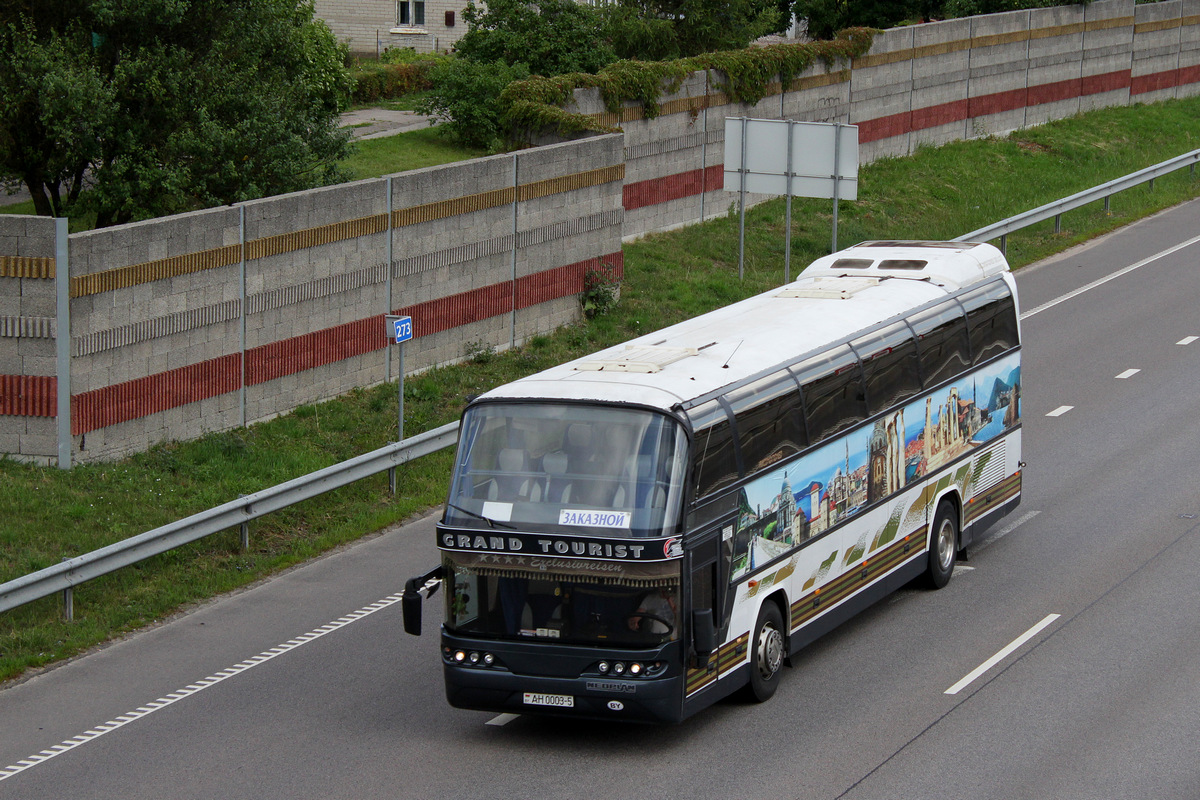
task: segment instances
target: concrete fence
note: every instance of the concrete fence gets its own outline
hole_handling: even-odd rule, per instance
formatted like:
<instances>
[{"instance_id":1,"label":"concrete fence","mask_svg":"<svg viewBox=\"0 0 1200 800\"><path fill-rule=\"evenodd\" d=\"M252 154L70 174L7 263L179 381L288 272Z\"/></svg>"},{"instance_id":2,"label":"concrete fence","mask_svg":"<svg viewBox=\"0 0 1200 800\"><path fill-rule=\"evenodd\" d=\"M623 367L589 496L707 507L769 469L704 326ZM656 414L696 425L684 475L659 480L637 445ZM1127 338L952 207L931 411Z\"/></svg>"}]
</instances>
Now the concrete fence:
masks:
<instances>
[{"instance_id":1,"label":"concrete fence","mask_svg":"<svg viewBox=\"0 0 1200 800\"><path fill-rule=\"evenodd\" d=\"M646 120L640 105L630 103L615 113L605 110L597 89L577 90L569 109L622 129L626 139L625 232L626 238L686 224L728 212L733 198L723 187L724 119L737 117L847 123L859 126L860 159L864 164L881 157L910 155L917 147L1008 132L1096 108L1190 96L1200 92L1200 0L1183 0L1137 5L1131 0L1101 0L1087 4L1010 12L898 28L878 33L868 54L849 63L816 64L784 86L775 81L762 101L752 105L733 103L719 88L721 75L695 72L672 94L661 97L661 115Z\"/></svg>"},{"instance_id":2,"label":"concrete fence","mask_svg":"<svg viewBox=\"0 0 1200 800\"><path fill-rule=\"evenodd\" d=\"M1135 6L1132 0L1101 0L1089 4L1023 11L907 27L880 33L869 53L849 64L818 64L753 106L730 103L713 75L696 72L662 102L662 115L647 121L638 105L607 113L594 90L576 92L573 109L620 127L624 133L550 144L519 152L65 237L54 220L0 215L0 453L63 465L121 457L167 439L185 439L270 418L305 404L393 378L383 317L389 313L413 316L417 337L406 345L406 368L416 370L462 358L467 345L505 347L578 318L577 296L588 268L623 269L621 240L726 213L733 198L723 187L724 120L728 115L858 124L861 160L908 154L919 146L1005 132L1098 107L1189 96L1200 92L1200 0L1183 0Z\"/></svg>"},{"instance_id":3,"label":"concrete fence","mask_svg":"<svg viewBox=\"0 0 1200 800\"><path fill-rule=\"evenodd\" d=\"M384 315L412 315L417 338L405 345L406 369L416 370L462 358L467 346L505 347L578 318L578 295L589 267L622 272L621 137L602 137L69 236L66 265L55 257L54 219L0 216L0 452L27 459L60 461L58 397L61 383L69 394L69 462L112 459L169 439L185 439L266 419L392 377ZM58 279L69 285L69 320L56 315ZM69 329L69 353L56 352L58 332Z\"/></svg>"}]
</instances>

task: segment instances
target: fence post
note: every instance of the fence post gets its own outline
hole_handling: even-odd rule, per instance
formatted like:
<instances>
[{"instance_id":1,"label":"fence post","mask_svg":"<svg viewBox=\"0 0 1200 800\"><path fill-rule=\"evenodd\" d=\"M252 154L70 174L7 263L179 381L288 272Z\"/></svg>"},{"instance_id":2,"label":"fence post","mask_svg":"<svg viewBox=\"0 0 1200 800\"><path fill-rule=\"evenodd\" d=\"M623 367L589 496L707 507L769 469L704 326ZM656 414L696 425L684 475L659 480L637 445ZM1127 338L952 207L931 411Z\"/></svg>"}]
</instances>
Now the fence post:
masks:
<instances>
[{"instance_id":1,"label":"fence post","mask_svg":"<svg viewBox=\"0 0 1200 800\"><path fill-rule=\"evenodd\" d=\"M58 468L67 470L72 468L71 398L71 343L70 298L69 231L68 218L55 218L55 276L56 298L56 399Z\"/></svg>"},{"instance_id":2,"label":"fence post","mask_svg":"<svg viewBox=\"0 0 1200 800\"><path fill-rule=\"evenodd\" d=\"M239 270L239 311L240 323L239 330L240 372L239 389L240 427L246 427L247 423L246 357L247 310L247 299L245 205L239 205L239 249L240 253Z\"/></svg>"}]
</instances>

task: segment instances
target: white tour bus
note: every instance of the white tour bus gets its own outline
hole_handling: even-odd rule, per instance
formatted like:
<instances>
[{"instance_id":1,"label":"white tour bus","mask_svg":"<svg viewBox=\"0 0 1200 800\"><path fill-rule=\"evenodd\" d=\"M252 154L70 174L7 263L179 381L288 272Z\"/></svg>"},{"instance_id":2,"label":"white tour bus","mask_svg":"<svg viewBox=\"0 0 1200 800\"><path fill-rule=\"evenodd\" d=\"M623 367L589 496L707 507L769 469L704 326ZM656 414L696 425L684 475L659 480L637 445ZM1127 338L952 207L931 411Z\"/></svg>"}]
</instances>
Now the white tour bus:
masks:
<instances>
[{"instance_id":1,"label":"white tour bus","mask_svg":"<svg viewBox=\"0 0 1200 800\"><path fill-rule=\"evenodd\" d=\"M1020 500L1020 341L1015 285L1001 252L986 243L867 242L817 260L790 284L612 348L499 387L473 401L463 415L449 497L436 533L443 563L408 582L403 603L406 631L420 634L421 600L445 584L441 650L448 701L459 708L649 721L678 721L741 688L760 701L774 693L785 659L850 616L915 578L937 589L949 581L957 556Z\"/></svg>"}]
</instances>

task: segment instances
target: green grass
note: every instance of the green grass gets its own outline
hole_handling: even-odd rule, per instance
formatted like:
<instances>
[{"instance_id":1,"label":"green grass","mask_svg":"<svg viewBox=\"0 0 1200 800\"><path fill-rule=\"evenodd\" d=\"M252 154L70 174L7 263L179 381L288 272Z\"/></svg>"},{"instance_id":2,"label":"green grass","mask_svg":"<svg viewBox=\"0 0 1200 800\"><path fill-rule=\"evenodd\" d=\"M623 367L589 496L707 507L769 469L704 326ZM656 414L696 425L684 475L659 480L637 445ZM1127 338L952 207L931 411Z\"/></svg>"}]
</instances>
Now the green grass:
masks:
<instances>
[{"instance_id":1,"label":"green grass","mask_svg":"<svg viewBox=\"0 0 1200 800\"><path fill-rule=\"evenodd\" d=\"M363 140L356 143L354 154L341 164L351 172L353 180L358 180L426 167L455 162L486 155L486 151L466 149L451 143L435 128L427 128L374 139Z\"/></svg>"},{"instance_id":2,"label":"green grass","mask_svg":"<svg viewBox=\"0 0 1200 800\"><path fill-rule=\"evenodd\" d=\"M0 583L22 575L395 441L396 384L359 389L338 400L303 407L286 417L190 442L165 444L121 462L77 467L69 472L0 460ZM875 238L950 238L1200 146L1200 98L1184 101L1101 111L1001 138L957 143L863 167L857 203L842 203L838 219L842 246ZM250 550L241 553L237 530L223 532L75 589L75 623L60 619L60 597L46 598L0 616L0 680L81 651L108 638L147 625L192 603L246 584L437 505L444 499L450 455L441 453L404 467L395 499L383 474L251 523ZM777 199L747 213L745 280L738 280L736 214L670 233L650 235L625 247L625 275L620 303L609 313L534 339L519 349L498 353L477 345L466 346L462 365L434 370L405 380L405 433L409 436L455 419L470 394L778 285L783 280L784 202ZM1114 196L1110 215L1099 204L1064 216L1062 233L1054 234L1052 220L1009 239L1009 260L1017 267L1199 194L1200 180L1184 169L1147 187ZM793 204L792 274L829 249L831 202L797 200ZM380 155L377 167L360 166L365 177L410 168L396 163L403 145Z\"/></svg>"}]
</instances>

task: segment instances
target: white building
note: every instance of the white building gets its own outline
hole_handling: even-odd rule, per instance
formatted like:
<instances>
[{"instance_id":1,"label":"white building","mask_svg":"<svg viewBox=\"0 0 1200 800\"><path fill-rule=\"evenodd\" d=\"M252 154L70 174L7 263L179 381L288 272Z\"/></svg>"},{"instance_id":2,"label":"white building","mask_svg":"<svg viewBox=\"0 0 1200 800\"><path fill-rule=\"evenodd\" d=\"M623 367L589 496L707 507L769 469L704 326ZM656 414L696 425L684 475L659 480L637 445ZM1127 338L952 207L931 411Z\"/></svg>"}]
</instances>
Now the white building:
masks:
<instances>
[{"instance_id":1,"label":"white building","mask_svg":"<svg viewBox=\"0 0 1200 800\"><path fill-rule=\"evenodd\" d=\"M325 21L339 41L347 42L352 53L359 55L375 55L390 47L410 47L419 52L447 51L467 32L467 26L461 17L468 0L314 0L316 16Z\"/></svg>"}]
</instances>

